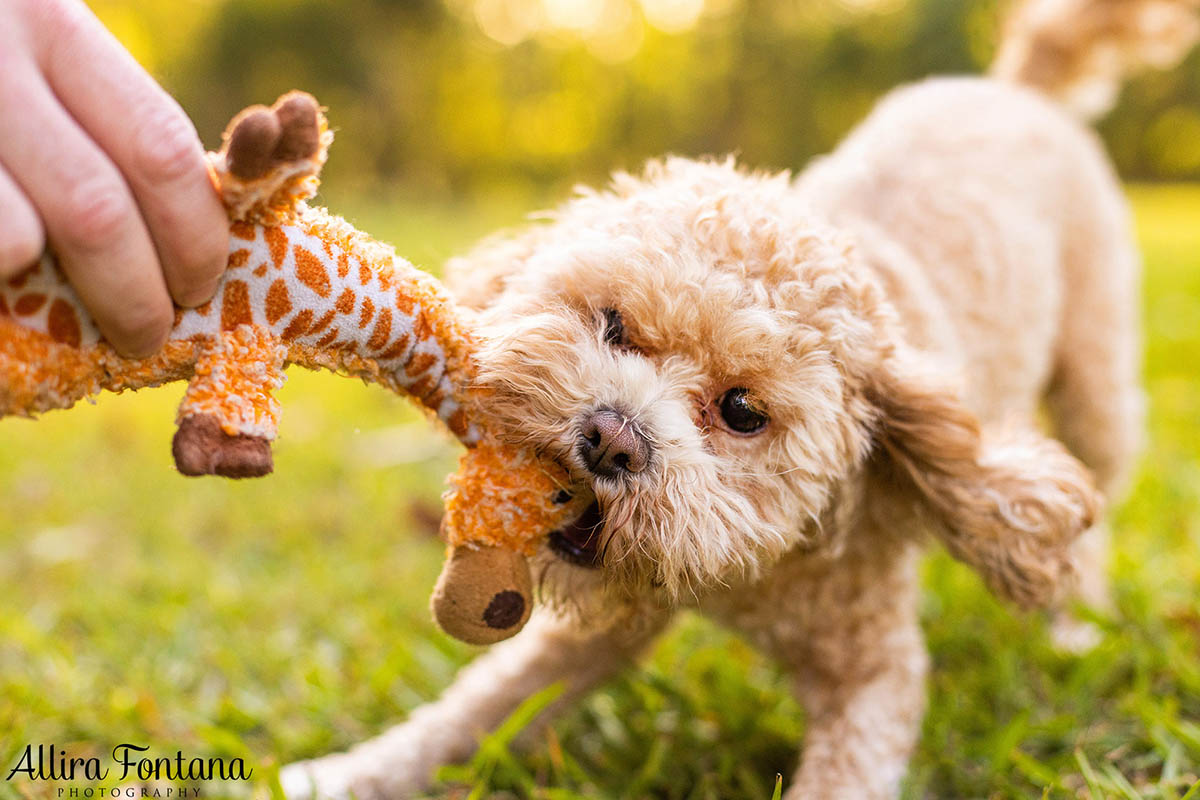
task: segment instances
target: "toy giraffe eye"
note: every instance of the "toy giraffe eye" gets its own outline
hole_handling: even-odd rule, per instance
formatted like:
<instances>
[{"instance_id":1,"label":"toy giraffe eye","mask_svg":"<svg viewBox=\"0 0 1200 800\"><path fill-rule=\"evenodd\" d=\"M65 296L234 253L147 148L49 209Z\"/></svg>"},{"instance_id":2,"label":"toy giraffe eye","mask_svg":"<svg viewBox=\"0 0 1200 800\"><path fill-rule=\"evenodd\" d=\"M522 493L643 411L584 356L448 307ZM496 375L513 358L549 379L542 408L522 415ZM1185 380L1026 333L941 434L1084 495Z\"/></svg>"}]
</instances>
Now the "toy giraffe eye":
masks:
<instances>
[{"instance_id":1,"label":"toy giraffe eye","mask_svg":"<svg viewBox=\"0 0 1200 800\"><path fill-rule=\"evenodd\" d=\"M622 316L617 309L609 307L601 310L604 323L604 339L607 344L613 347L625 347L629 344Z\"/></svg>"},{"instance_id":2,"label":"toy giraffe eye","mask_svg":"<svg viewBox=\"0 0 1200 800\"><path fill-rule=\"evenodd\" d=\"M746 388L736 387L727 391L721 398L719 404L721 417L730 430L740 434L754 434L760 432L769 422L768 416L750 394Z\"/></svg>"}]
</instances>

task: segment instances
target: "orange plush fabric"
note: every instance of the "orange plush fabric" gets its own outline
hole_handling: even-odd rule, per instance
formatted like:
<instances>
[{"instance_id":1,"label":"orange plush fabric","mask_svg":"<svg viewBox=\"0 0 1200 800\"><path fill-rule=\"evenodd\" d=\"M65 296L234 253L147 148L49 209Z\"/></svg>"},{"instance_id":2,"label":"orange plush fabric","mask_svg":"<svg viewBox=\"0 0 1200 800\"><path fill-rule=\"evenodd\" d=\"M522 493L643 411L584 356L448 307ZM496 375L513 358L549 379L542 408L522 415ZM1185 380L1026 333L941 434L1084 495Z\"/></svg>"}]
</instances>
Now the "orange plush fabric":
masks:
<instances>
[{"instance_id":1,"label":"orange plush fabric","mask_svg":"<svg viewBox=\"0 0 1200 800\"><path fill-rule=\"evenodd\" d=\"M247 108L230 123L222 150L209 156L212 173L232 220L228 269L213 300L196 309L178 309L169 342L158 355L138 360L121 358L102 337L49 252L24 274L0 286L0 415L30 415L71 405L102 390L121 391L188 379L173 448L177 465L184 474L253 477L273 470L270 448L278 424L279 406L273 395L288 364L327 369L408 394L444 423L468 448L448 496L444 532L470 585L459 585L448 571L439 586L438 620L450 631L471 641L493 641L517 632L528 616L530 587L524 557L565 513L553 500L563 483L558 468L494 441L488 434L486 407L471 391L473 338L442 284L340 218L304 203L314 193L332 136L314 98L294 91L270 107Z\"/></svg>"}]
</instances>

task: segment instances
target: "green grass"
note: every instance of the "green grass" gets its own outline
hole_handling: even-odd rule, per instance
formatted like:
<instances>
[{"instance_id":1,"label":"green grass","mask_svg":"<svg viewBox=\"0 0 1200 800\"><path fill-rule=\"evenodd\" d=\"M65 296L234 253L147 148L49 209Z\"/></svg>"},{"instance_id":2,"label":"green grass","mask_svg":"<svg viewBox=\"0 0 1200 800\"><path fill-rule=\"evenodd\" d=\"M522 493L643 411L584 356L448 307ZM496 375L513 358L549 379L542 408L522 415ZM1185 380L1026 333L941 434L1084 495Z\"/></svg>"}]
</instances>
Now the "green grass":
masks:
<instances>
[{"instance_id":1,"label":"green grass","mask_svg":"<svg viewBox=\"0 0 1200 800\"><path fill-rule=\"evenodd\" d=\"M274 476L246 483L182 479L171 469L169 443L180 386L114 398L42 419L0 423L0 780L27 743L45 742L105 756L121 741L151 745L155 752L246 757L265 793L273 764L341 748L378 731L438 693L473 652L435 631L425 606L442 557L427 520L454 459L454 448L396 397L329 376L295 373L281 394L285 415ZM1093 653L1074 659L1053 651L1041 617L1016 615L992 600L971 573L939 554L929 560L923 619L933 657L929 710L905 797L1200 797L1200 371L1200 187L1137 187L1133 191L1146 258L1147 384L1151 399L1150 448L1130 499L1116 510L1116 616L1099 620L1105 639ZM511 755L505 728L471 764L445 772L483 797L494 791L556 800L580 797L769 798L794 765L804 720L778 668L737 638L687 615L639 668L586 700L527 755ZM513 207L413 212L411 204L379 205L356 215L361 224L428 265L491 226L519 218ZM0 798L52 795L51 789L0 781Z\"/></svg>"}]
</instances>

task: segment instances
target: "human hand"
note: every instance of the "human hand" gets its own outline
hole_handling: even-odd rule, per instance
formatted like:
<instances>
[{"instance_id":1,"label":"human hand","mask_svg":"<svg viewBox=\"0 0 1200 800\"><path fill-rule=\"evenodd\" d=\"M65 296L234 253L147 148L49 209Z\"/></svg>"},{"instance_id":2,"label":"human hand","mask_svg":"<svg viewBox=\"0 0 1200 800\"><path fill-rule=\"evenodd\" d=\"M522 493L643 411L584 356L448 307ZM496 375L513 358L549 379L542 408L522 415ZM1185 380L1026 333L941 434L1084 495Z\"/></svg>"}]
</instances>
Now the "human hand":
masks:
<instances>
[{"instance_id":1,"label":"human hand","mask_svg":"<svg viewBox=\"0 0 1200 800\"><path fill-rule=\"evenodd\" d=\"M68 278L107 339L127 357L146 357L163 345L173 320L172 298L182 306L196 306L211 298L227 260L228 234L226 215L208 178L201 144L188 117L79 0L0 0L0 281L34 263L49 240Z\"/></svg>"}]
</instances>

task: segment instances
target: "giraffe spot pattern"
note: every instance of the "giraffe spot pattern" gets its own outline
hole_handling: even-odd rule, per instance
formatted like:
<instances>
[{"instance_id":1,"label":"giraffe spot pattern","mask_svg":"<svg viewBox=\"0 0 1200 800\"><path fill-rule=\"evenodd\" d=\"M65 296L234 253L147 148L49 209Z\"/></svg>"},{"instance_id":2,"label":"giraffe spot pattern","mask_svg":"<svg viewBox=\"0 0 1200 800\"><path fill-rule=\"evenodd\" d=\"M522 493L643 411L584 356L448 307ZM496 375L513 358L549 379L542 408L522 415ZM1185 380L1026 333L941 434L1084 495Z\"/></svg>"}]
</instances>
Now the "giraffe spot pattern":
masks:
<instances>
[{"instance_id":1,"label":"giraffe spot pattern","mask_svg":"<svg viewBox=\"0 0 1200 800\"><path fill-rule=\"evenodd\" d=\"M390 337L392 320L390 309L385 308L380 310L380 313L374 329L368 342L368 348L375 351L379 351L386 345Z\"/></svg>"},{"instance_id":2,"label":"giraffe spot pattern","mask_svg":"<svg viewBox=\"0 0 1200 800\"><path fill-rule=\"evenodd\" d=\"M82 337L80 322L73 307L63 299L57 298L52 302L48 313L47 324L48 334L57 342L75 347L80 346Z\"/></svg>"},{"instance_id":3,"label":"giraffe spot pattern","mask_svg":"<svg viewBox=\"0 0 1200 800\"><path fill-rule=\"evenodd\" d=\"M265 312L268 323L274 325L291 311L293 307L288 291L286 283L283 279L276 279L270 286L267 292L265 302Z\"/></svg>"},{"instance_id":4,"label":"giraffe spot pattern","mask_svg":"<svg viewBox=\"0 0 1200 800\"><path fill-rule=\"evenodd\" d=\"M256 238L256 228L253 224L243 221L237 221L230 224L230 233L236 238L253 242Z\"/></svg>"},{"instance_id":5,"label":"giraffe spot pattern","mask_svg":"<svg viewBox=\"0 0 1200 800\"><path fill-rule=\"evenodd\" d=\"M465 412L462 408L458 408L447 418L447 424L450 429L457 437L461 438L465 437L468 431L468 423Z\"/></svg>"},{"instance_id":6,"label":"giraffe spot pattern","mask_svg":"<svg viewBox=\"0 0 1200 800\"><path fill-rule=\"evenodd\" d=\"M286 233L282 227L265 227L263 230L274 269L282 269L287 255L289 241Z\"/></svg>"},{"instance_id":7,"label":"giraffe spot pattern","mask_svg":"<svg viewBox=\"0 0 1200 800\"><path fill-rule=\"evenodd\" d=\"M447 388L440 379L429 392L423 398L424 403L431 408L437 408L445 401Z\"/></svg>"},{"instance_id":8,"label":"giraffe spot pattern","mask_svg":"<svg viewBox=\"0 0 1200 800\"><path fill-rule=\"evenodd\" d=\"M294 250L297 277L304 284L315 291L322 298L328 297L332 291L329 276L324 265L320 259L307 250L297 245Z\"/></svg>"},{"instance_id":9,"label":"giraffe spot pattern","mask_svg":"<svg viewBox=\"0 0 1200 800\"><path fill-rule=\"evenodd\" d=\"M42 293L32 293L23 295L17 299L13 306L13 311L20 316L26 316L31 315L40 310L47 300L47 296Z\"/></svg>"},{"instance_id":10,"label":"giraffe spot pattern","mask_svg":"<svg viewBox=\"0 0 1200 800\"><path fill-rule=\"evenodd\" d=\"M253 318L249 301L250 297L248 285L242 280L233 280L226 283L222 298L221 317L221 330L231 330L243 324L253 324Z\"/></svg>"},{"instance_id":11,"label":"giraffe spot pattern","mask_svg":"<svg viewBox=\"0 0 1200 800\"><path fill-rule=\"evenodd\" d=\"M402 334L388 349L381 353L378 357L381 361L393 360L403 357L407 353L409 348L410 338L408 334Z\"/></svg>"},{"instance_id":12,"label":"giraffe spot pattern","mask_svg":"<svg viewBox=\"0 0 1200 800\"><path fill-rule=\"evenodd\" d=\"M309 335L314 335L324 330L333 320L337 314L336 310L328 310L326 314L311 327L309 331Z\"/></svg>"},{"instance_id":13,"label":"giraffe spot pattern","mask_svg":"<svg viewBox=\"0 0 1200 800\"><path fill-rule=\"evenodd\" d=\"M314 314L312 310L308 309L304 309L294 318L281 335L284 340L291 341L308 332L309 328L312 324Z\"/></svg>"},{"instance_id":14,"label":"giraffe spot pattern","mask_svg":"<svg viewBox=\"0 0 1200 800\"><path fill-rule=\"evenodd\" d=\"M337 338L339 330L336 326L323 337L315 344L318 349L327 347L333 343Z\"/></svg>"},{"instance_id":15,"label":"giraffe spot pattern","mask_svg":"<svg viewBox=\"0 0 1200 800\"><path fill-rule=\"evenodd\" d=\"M410 377L414 378L426 372L437 363L438 359L434 354L423 352L413 356L405 366L404 371Z\"/></svg>"},{"instance_id":16,"label":"giraffe spot pattern","mask_svg":"<svg viewBox=\"0 0 1200 800\"><path fill-rule=\"evenodd\" d=\"M251 254L249 249L243 248L235 251L228 257L228 268L232 269L244 267L247 263Z\"/></svg>"},{"instance_id":17,"label":"giraffe spot pattern","mask_svg":"<svg viewBox=\"0 0 1200 800\"><path fill-rule=\"evenodd\" d=\"M317 231L299 226L253 229L255 237L246 247L231 246L232 253L248 249L245 266L256 266L253 278L250 270L236 273L243 286L226 277L226 287L216 300L223 326L248 323L267 326L277 340L379 362L396 388L406 387L445 420L459 407L445 375L445 356L429 320L430 309L422 309L425 292L417 288L422 276L411 276L403 261L366 260L340 242L326 239ZM176 338L185 338L215 329L215 322L201 323L202 314L189 312ZM275 261L281 261L278 273L272 274Z\"/></svg>"},{"instance_id":18,"label":"giraffe spot pattern","mask_svg":"<svg viewBox=\"0 0 1200 800\"><path fill-rule=\"evenodd\" d=\"M414 320L413 326L415 335L418 341L424 341L428 339L432 336L432 331L425 313L419 313Z\"/></svg>"},{"instance_id":19,"label":"giraffe spot pattern","mask_svg":"<svg viewBox=\"0 0 1200 800\"><path fill-rule=\"evenodd\" d=\"M425 401L430 393L436 388L436 382L433 377L429 375L425 375L408 387L408 391L416 397Z\"/></svg>"}]
</instances>

